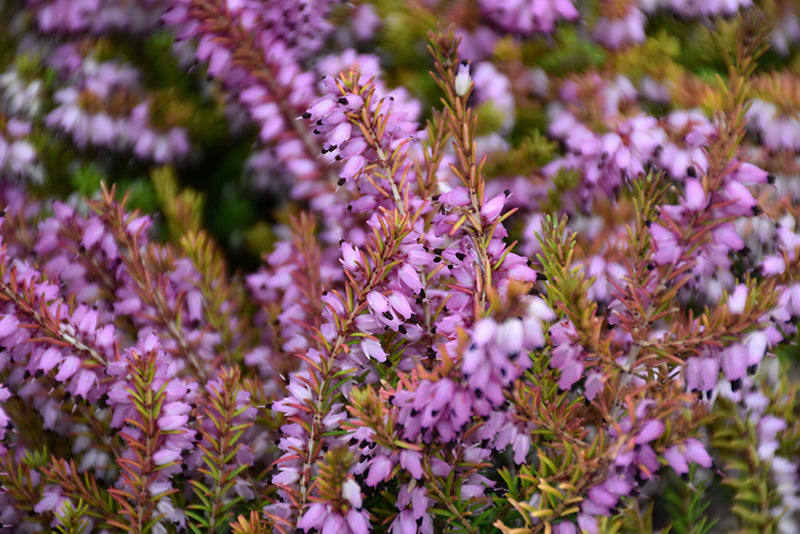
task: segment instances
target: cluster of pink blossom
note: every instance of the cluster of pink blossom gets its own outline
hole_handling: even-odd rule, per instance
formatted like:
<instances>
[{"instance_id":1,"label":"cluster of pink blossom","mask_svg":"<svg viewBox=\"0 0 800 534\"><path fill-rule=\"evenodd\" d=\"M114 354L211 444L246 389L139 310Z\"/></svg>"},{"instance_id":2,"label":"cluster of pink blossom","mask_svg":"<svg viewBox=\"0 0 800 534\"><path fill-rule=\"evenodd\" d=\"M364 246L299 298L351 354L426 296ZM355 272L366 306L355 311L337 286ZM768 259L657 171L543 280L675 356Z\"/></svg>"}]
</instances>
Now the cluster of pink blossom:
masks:
<instances>
[{"instance_id":1,"label":"cluster of pink blossom","mask_svg":"<svg viewBox=\"0 0 800 534\"><path fill-rule=\"evenodd\" d=\"M31 128L30 124L16 118L12 118L6 122L4 129L0 133L0 172L8 176L31 178L35 181L40 181L38 178L41 173L37 166L37 157L35 149L26 137L30 134Z\"/></svg>"},{"instance_id":2,"label":"cluster of pink blossom","mask_svg":"<svg viewBox=\"0 0 800 534\"><path fill-rule=\"evenodd\" d=\"M142 75L135 67L111 61L101 62L80 55L76 45L68 44L57 49L50 60L50 65L64 78L65 86L54 93L53 98L57 105L45 118L45 124L50 128L68 133L81 149L88 144L99 147L106 147L125 150L130 148L140 158L162 163L183 159L189 152L190 146L187 131L181 127L174 127L161 131L151 125L149 99L137 82Z\"/></svg>"},{"instance_id":3,"label":"cluster of pink blossom","mask_svg":"<svg viewBox=\"0 0 800 534\"><path fill-rule=\"evenodd\" d=\"M31 10L39 29L46 33L78 33L103 34L122 31L134 34L140 34L152 31L157 28L168 3L162 0L25 0Z\"/></svg>"},{"instance_id":4,"label":"cluster of pink blossom","mask_svg":"<svg viewBox=\"0 0 800 534\"><path fill-rule=\"evenodd\" d=\"M800 149L800 115L796 112L792 114L782 113L775 104L759 99L754 99L751 103L748 111L749 127L755 134L759 136L764 147L771 151L788 150L796 152Z\"/></svg>"},{"instance_id":5,"label":"cluster of pink blossom","mask_svg":"<svg viewBox=\"0 0 800 534\"><path fill-rule=\"evenodd\" d=\"M503 30L510 33L525 35L530 35L536 32L552 32L557 21L562 19L573 20L577 18L579 14L571 0L481 0L480 6L483 13Z\"/></svg>"},{"instance_id":6,"label":"cluster of pink blossom","mask_svg":"<svg viewBox=\"0 0 800 534\"><path fill-rule=\"evenodd\" d=\"M681 15L694 17L701 16L725 16L734 14L740 9L749 7L753 4L751 0L712 0L701 2L695 2L691 0L641 0L640 3L645 11L653 11L659 9L667 9Z\"/></svg>"},{"instance_id":7,"label":"cluster of pink blossom","mask_svg":"<svg viewBox=\"0 0 800 534\"><path fill-rule=\"evenodd\" d=\"M791 408L777 409L774 398L790 407L770 354L796 334L800 310L800 230L797 226L797 120L762 99L751 102L744 75L757 47L744 21L731 87L714 95L722 108L714 118L680 100L694 101L669 82L596 68L563 76L524 66L522 41L579 18L583 5L566 0L482 0L473 7L485 17L463 44L450 30L431 34L432 74L441 101L422 128L423 103L406 87L389 88L382 56L357 52L352 42L369 42L381 22L377 9L322 0L148 0L29 0L27 8L39 31L76 39L53 46L37 36L19 49L49 52L42 78L10 65L0 79L0 394L0 525L45 530L211 531L336 533L470 531L601 533L626 506L640 518L640 494L669 468L679 475L715 466L731 478L740 467L723 464L708 413L722 408L751 425L750 463L767 462L776 499L758 502L781 532L792 532L800 505L797 465L790 445ZM84 156L88 147L127 150L142 161L160 164L184 160L191 150L188 130L159 116L139 68L104 53L98 35L153 33L162 19L196 61L206 63L204 89L217 95L233 124L246 117L258 132L247 162L288 206L272 228L270 249L256 273L229 276L222 254L184 211L183 197L163 199L164 217L182 233L173 245L158 245L147 237L157 219L128 209L104 186L97 201L43 201L13 178L33 175L38 157L30 140L35 127L66 134ZM689 17L730 16L750 1L688 2L602 2L592 28L577 37L615 59L646 40L647 14L664 9ZM526 165L537 156L534 168L509 177L498 159ZM540 114L544 124L526 139L525 113ZM340 9L364 22L334 25ZM486 135L478 108L497 125ZM442 2L421 2L408 9L440 9Z\"/></svg>"}]
</instances>

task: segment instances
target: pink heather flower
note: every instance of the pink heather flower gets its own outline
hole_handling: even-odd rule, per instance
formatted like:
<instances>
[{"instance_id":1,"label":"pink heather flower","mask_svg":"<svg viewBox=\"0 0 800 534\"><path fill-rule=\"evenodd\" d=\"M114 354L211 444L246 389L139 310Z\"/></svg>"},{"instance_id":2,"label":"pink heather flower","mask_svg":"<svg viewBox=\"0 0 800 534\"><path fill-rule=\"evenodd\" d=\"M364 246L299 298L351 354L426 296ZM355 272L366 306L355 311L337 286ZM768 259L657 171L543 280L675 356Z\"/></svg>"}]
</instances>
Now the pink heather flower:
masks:
<instances>
[{"instance_id":1,"label":"pink heather flower","mask_svg":"<svg viewBox=\"0 0 800 534\"><path fill-rule=\"evenodd\" d=\"M315 502L310 505L298 523L297 527L304 530L307 532L312 529L314 529L323 524L326 516L330 513L327 506L323 503Z\"/></svg>"},{"instance_id":2,"label":"pink heather flower","mask_svg":"<svg viewBox=\"0 0 800 534\"><path fill-rule=\"evenodd\" d=\"M421 456L420 452L404 449L399 454L400 466L410 473L413 478L420 479L423 474L421 460Z\"/></svg>"},{"instance_id":3,"label":"pink heather flower","mask_svg":"<svg viewBox=\"0 0 800 534\"><path fill-rule=\"evenodd\" d=\"M689 472L689 462L696 463L702 467L706 468L710 468L712 464L712 459L708 454L703 444L694 438L688 438L684 443L678 444L668 448L664 453L664 458L671 467L680 475L684 474Z\"/></svg>"},{"instance_id":4,"label":"pink heather flower","mask_svg":"<svg viewBox=\"0 0 800 534\"><path fill-rule=\"evenodd\" d=\"M485 203L481 210L481 214L486 221L493 221L501 214L506 201L506 195L502 193L497 195Z\"/></svg>"},{"instance_id":5,"label":"pink heather flower","mask_svg":"<svg viewBox=\"0 0 800 534\"><path fill-rule=\"evenodd\" d=\"M356 155L346 159L346 161L339 174L340 178L349 181L358 176L362 172L366 165L367 161L362 155Z\"/></svg>"},{"instance_id":6,"label":"pink heather flower","mask_svg":"<svg viewBox=\"0 0 800 534\"><path fill-rule=\"evenodd\" d=\"M724 246L733 250L741 250L744 246L744 242L741 237L737 234L735 227L732 223L721 223L713 231L713 236L714 242Z\"/></svg>"},{"instance_id":7,"label":"pink heather flower","mask_svg":"<svg viewBox=\"0 0 800 534\"><path fill-rule=\"evenodd\" d=\"M362 507L362 498L359 485L352 478L348 478L345 482L342 483L341 489L342 497L349 502L354 509L360 511Z\"/></svg>"},{"instance_id":8,"label":"pink heather flower","mask_svg":"<svg viewBox=\"0 0 800 534\"><path fill-rule=\"evenodd\" d=\"M19 327L19 321L16 316L10 315L4 315L0 320L0 339L7 337L13 333L16 332Z\"/></svg>"},{"instance_id":9,"label":"pink heather flower","mask_svg":"<svg viewBox=\"0 0 800 534\"><path fill-rule=\"evenodd\" d=\"M439 195L439 202L446 206L458 207L467 206L470 202L469 192L463 187L459 186L451 189L450 190Z\"/></svg>"},{"instance_id":10,"label":"pink heather flower","mask_svg":"<svg viewBox=\"0 0 800 534\"><path fill-rule=\"evenodd\" d=\"M762 184L767 183L769 175L768 172L748 162L742 162L735 171L735 180L743 184L748 185Z\"/></svg>"},{"instance_id":11,"label":"pink heather flower","mask_svg":"<svg viewBox=\"0 0 800 534\"><path fill-rule=\"evenodd\" d=\"M731 295L728 300L728 308L731 313L736 315L740 315L744 312L748 294L747 286L743 284L738 284Z\"/></svg>"},{"instance_id":12,"label":"pink heather flower","mask_svg":"<svg viewBox=\"0 0 800 534\"><path fill-rule=\"evenodd\" d=\"M387 480L388 480L393 468L393 462L386 456L382 455L378 455L370 461L369 473L366 480L366 484L371 487L374 487L378 484Z\"/></svg>"},{"instance_id":13,"label":"pink heather flower","mask_svg":"<svg viewBox=\"0 0 800 534\"><path fill-rule=\"evenodd\" d=\"M188 421L188 415L168 415L158 418L158 425L161 430L166 432L171 431L178 430L184 427Z\"/></svg>"},{"instance_id":14,"label":"pink heather flower","mask_svg":"<svg viewBox=\"0 0 800 534\"><path fill-rule=\"evenodd\" d=\"M595 24L593 34L596 41L611 49L618 49L629 44L642 43L645 39L645 33L644 28L646 21L646 16L636 6L630 6L628 12L625 17L621 19L613 19L606 17L601 17Z\"/></svg>"},{"instance_id":15,"label":"pink heather flower","mask_svg":"<svg viewBox=\"0 0 800 534\"><path fill-rule=\"evenodd\" d=\"M406 509L397 515L391 525L391 534L416 534L419 532L417 523L410 509Z\"/></svg>"},{"instance_id":16,"label":"pink heather flower","mask_svg":"<svg viewBox=\"0 0 800 534\"><path fill-rule=\"evenodd\" d=\"M691 211L696 212L704 210L707 205L709 200L699 180L691 178L686 180L685 204Z\"/></svg>"},{"instance_id":17,"label":"pink heather flower","mask_svg":"<svg viewBox=\"0 0 800 534\"><path fill-rule=\"evenodd\" d=\"M747 358L748 366L757 366L766 354L767 348L769 342L765 332L754 332L745 337L744 344L747 350Z\"/></svg>"},{"instance_id":18,"label":"pink heather flower","mask_svg":"<svg viewBox=\"0 0 800 534\"><path fill-rule=\"evenodd\" d=\"M715 368L716 360L706 357L696 357L688 360L684 367L684 382L689 391L696 391L706 393L714 390L718 380L718 368Z\"/></svg>"},{"instance_id":19,"label":"pink heather flower","mask_svg":"<svg viewBox=\"0 0 800 534\"><path fill-rule=\"evenodd\" d=\"M530 35L536 32L550 32L554 30L555 24L559 19L572 20L578 17L579 13L570 0L481 0L479 3L482 11L493 21L509 32L525 35Z\"/></svg>"},{"instance_id":20,"label":"pink heather flower","mask_svg":"<svg viewBox=\"0 0 800 534\"><path fill-rule=\"evenodd\" d=\"M47 512L51 512L55 514L59 514L68 500L67 498L60 494L56 488L49 488L47 491L43 492L41 500L34 506L34 511L39 514L43 514Z\"/></svg>"},{"instance_id":21,"label":"pink heather flower","mask_svg":"<svg viewBox=\"0 0 800 534\"><path fill-rule=\"evenodd\" d=\"M747 372L748 362L748 356L747 349L740 343L735 343L725 349L722 353L720 360L720 364L725 376L731 383L734 392L741 386L741 379L745 377Z\"/></svg>"},{"instance_id":22,"label":"pink heather flower","mask_svg":"<svg viewBox=\"0 0 800 534\"><path fill-rule=\"evenodd\" d=\"M800 149L800 120L796 115L785 115L774 103L755 98L750 104L747 114L749 128L759 134L765 147L770 151L787 150L795 151Z\"/></svg>"},{"instance_id":23,"label":"pink heather flower","mask_svg":"<svg viewBox=\"0 0 800 534\"><path fill-rule=\"evenodd\" d=\"M588 372L586 376L584 396L588 401L592 401L604 388L603 374L596 372Z\"/></svg>"},{"instance_id":24,"label":"pink heather flower","mask_svg":"<svg viewBox=\"0 0 800 534\"><path fill-rule=\"evenodd\" d=\"M154 464L160 466L164 466L180 460L181 456L180 451L166 448L162 448L157 452L153 455L153 460Z\"/></svg>"},{"instance_id":25,"label":"pink heather flower","mask_svg":"<svg viewBox=\"0 0 800 534\"><path fill-rule=\"evenodd\" d=\"M386 296L376 291L371 291L367 296L367 302L374 313L381 314L389 310L389 301Z\"/></svg>"},{"instance_id":26,"label":"pink heather flower","mask_svg":"<svg viewBox=\"0 0 800 534\"><path fill-rule=\"evenodd\" d=\"M649 443L657 439L664 433L665 426L662 420L652 420L645 423L640 429L636 436L636 444L639 445Z\"/></svg>"},{"instance_id":27,"label":"pink heather flower","mask_svg":"<svg viewBox=\"0 0 800 534\"><path fill-rule=\"evenodd\" d=\"M599 527L597 521L591 514L583 513L578 513L578 525L581 529L581 531L590 534L599 534Z\"/></svg>"},{"instance_id":28,"label":"pink heather flower","mask_svg":"<svg viewBox=\"0 0 800 534\"><path fill-rule=\"evenodd\" d=\"M785 271L786 267L783 257L772 255L765 257L762 263L761 268L763 273L768 276L772 275L781 274Z\"/></svg>"},{"instance_id":29,"label":"pink heather flower","mask_svg":"<svg viewBox=\"0 0 800 534\"><path fill-rule=\"evenodd\" d=\"M64 382L75 374L81 365L80 359L74 356L68 356L62 360L57 374L54 379L60 382Z\"/></svg>"},{"instance_id":30,"label":"pink heather flower","mask_svg":"<svg viewBox=\"0 0 800 534\"><path fill-rule=\"evenodd\" d=\"M578 361L574 361L562 369L561 376L559 380L559 389L566 390L571 388L573 384L579 380L583 374L584 368L583 362Z\"/></svg>"},{"instance_id":31,"label":"pink heather flower","mask_svg":"<svg viewBox=\"0 0 800 534\"><path fill-rule=\"evenodd\" d=\"M569 521L562 521L562 522L554 524L552 530L553 534L579 534L577 528L575 524Z\"/></svg>"},{"instance_id":32,"label":"pink heather flower","mask_svg":"<svg viewBox=\"0 0 800 534\"><path fill-rule=\"evenodd\" d=\"M474 474L462 484L461 488L460 497L463 500L473 499L477 497L481 497L485 495L486 489L494 486L494 482L479 474Z\"/></svg>"},{"instance_id":33,"label":"pink heather flower","mask_svg":"<svg viewBox=\"0 0 800 534\"><path fill-rule=\"evenodd\" d=\"M410 319L413 313L408 297L404 294L396 291L393 291L388 298L391 308L395 314L406 320Z\"/></svg>"},{"instance_id":34,"label":"pink heather flower","mask_svg":"<svg viewBox=\"0 0 800 534\"><path fill-rule=\"evenodd\" d=\"M342 252L342 259L340 260L345 269L352 271L357 270L359 264L363 263L363 257L359 249L347 242L343 242L341 246Z\"/></svg>"},{"instance_id":35,"label":"pink heather flower","mask_svg":"<svg viewBox=\"0 0 800 534\"><path fill-rule=\"evenodd\" d=\"M500 115L501 123L500 130L504 132L508 131L514 126L515 103L510 81L506 76L496 68L494 64L488 61L482 61L476 65L474 72L476 104L480 104L491 101L492 111Z\"/></svg>"},{"instance_id":36,"label":"pink heather flower","mask_svg":"<svg viewBox=\"0 0 800 534\"><path fill-rule=\"evenodd\" d=\"M346 513L345 520L346 524L351 534L367 534L370 530L369 515L367 511L353 508ZM340 530L332 533L333 534L339 534Z\"/></svg>"},{"instance_id":37,"label":"pink heather flower","mask_svg":"<svg viewBox=\"0 0 800 534\"><path fill-rule=\"evenodd\" d=\"M682 252L681 248L678 243L677 237L668 229L658 224L651 224L650 228L650 232L656 251L653 257L658 264L675 264L681 256Z\"/></svg>"},{"instance_id":38,"label":"pink heather flower","mask_svg":"<svg viewBox=\"0 0 800 534\"><path fill-rule=\"evenodd\" d=\"M97 385L99 382L97 377L93 371L86 369L81 369L77 374L77 376L71 380L67 389L72 394L77 397L87 398L87 395L93 386Z\"/></svg>"},{"instance_id":39,"label":"pink heather flower","mask_svg":"<svg viewBox=\"0 0 800 534\"><path fill-rule=\"evenodd\" d=\"M380 362L385 362L387 357L386 353L383 349L380 342L376 339L368 337L364 337L360 344L361 349L366 357L374 359Z\"/></svg>"}]
</instances>

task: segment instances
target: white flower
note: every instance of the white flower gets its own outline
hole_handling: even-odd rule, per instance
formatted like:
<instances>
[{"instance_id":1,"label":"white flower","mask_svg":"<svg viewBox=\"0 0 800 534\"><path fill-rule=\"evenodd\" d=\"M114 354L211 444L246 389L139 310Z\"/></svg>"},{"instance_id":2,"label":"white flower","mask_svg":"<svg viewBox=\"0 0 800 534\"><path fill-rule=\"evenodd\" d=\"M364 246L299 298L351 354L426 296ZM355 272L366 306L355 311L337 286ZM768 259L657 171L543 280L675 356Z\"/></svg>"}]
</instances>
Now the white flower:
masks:
<instances>
[{"instance_id":1,"label":"white flower","mask_svg":"<svg viewBox=\"0 0 800 534\"><path fill-rule=\"evenodd\" d=\"M470 73L469 62L463 61L459 66L458 72L455 81L455 90L457 95L461 97L465 96L471 87L472 83Z\"/></svg>"}]
</instances>

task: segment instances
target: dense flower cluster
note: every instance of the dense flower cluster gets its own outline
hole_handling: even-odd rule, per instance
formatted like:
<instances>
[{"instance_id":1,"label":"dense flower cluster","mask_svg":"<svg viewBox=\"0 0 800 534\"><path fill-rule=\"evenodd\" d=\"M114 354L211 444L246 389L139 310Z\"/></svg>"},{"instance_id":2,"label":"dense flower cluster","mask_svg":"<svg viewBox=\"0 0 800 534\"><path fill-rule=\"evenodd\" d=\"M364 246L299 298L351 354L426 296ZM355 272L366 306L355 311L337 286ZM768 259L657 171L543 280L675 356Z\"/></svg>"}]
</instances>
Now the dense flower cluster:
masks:
<instances>
[{"instance_id":1,"label":"dense flower cluster","mask_svg":"<svg viewBox=\"0 0 800 534\"><path fill-rule=\"evenodd\" d=\"M436 532L593 533L665 528L706 533L713 529L793 533L800 523L800 439L795 347L800 309L800 98L797 67L798 19L789 2L642 0L509 0L394 2L307 0L29 0L0 6L0 345L0 527L15 532L432 533ZM708 502L724 484L731 502Z\"/></svg>"}]
</instances>

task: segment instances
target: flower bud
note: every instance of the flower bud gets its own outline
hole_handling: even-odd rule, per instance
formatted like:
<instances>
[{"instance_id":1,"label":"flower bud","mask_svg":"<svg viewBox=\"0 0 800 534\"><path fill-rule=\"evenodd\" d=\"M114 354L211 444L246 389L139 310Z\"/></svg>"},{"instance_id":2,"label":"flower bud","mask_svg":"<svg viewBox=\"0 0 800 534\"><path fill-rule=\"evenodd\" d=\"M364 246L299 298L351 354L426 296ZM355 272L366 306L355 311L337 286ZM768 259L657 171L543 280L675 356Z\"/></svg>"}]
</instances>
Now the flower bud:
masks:
<instances>
[{"instance_id":1,"label":"flower bud","mask_svg":"<svg viewBox=\"0 0 800 534\"><path fill-rule=\"evenodd\" d=\"M470 75L469 63L463 60L459 67L455 81L455 90L457 95L461 97L465 96L471 87L472 81Z\"/></svg>"}]
</instances>

